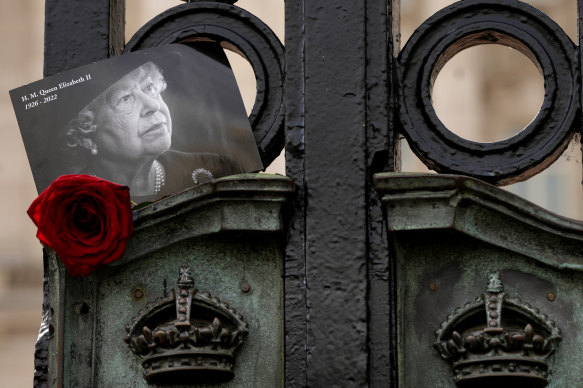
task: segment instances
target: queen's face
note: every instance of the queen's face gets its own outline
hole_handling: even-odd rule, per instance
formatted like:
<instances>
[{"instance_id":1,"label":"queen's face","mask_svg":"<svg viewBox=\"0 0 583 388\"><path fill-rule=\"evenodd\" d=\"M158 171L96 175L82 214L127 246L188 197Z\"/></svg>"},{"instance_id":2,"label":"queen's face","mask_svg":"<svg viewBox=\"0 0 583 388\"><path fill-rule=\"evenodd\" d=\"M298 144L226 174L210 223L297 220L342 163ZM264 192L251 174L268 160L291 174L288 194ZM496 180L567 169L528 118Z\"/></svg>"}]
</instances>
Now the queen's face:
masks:
<instances>
[{"instance_id":1,"label":"queen's face","mask_svg":"<svg viewBox=\"0 0 583 388\"><path fill-rule=\"evenodd\" d=\"M126 162L138 164L151 160L170 148L172 127L169 110L160 93L165 89L166 84L159 70L152 63L147 63L129 73L106 90L96 101L92 108L94 112L96 129L94 138L100 157L121 163Z\"/></svg>"}]
</instances>

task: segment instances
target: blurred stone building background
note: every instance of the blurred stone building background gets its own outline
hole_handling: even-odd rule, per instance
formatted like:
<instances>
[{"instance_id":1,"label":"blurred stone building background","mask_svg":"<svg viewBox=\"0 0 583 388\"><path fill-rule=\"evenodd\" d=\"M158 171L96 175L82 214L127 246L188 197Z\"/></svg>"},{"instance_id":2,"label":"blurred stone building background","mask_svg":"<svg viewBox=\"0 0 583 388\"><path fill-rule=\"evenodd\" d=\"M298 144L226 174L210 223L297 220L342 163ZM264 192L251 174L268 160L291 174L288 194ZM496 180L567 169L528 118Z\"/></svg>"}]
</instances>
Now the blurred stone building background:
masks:
<instances>
[{"instance_id":1,"label":"blurred stone building background","mask_svg":"<svg viewBox=\"0 0 583 388\"><path fill-rule=\"evenodd\" d=\"M44 1L38 0L0 1L0 30L2 74L0 78L0 121L1 129L0 152L0 307L0 387L26 387L32 384L34 346L41 317L42 285L42 249L35 237L35 228L26 215L26 210L37 194L8 94L9 90L42 78L44 11ZM536 116L544 95L544 83L535 66L521 54L509 48L494 45L471 48L460 53L447 64L437 78L433 93L434 106L440 118L450 130L467 139L485 142L504 139L521 130ZM514 185L508 189L546 208L568 217L583 219L583 194L581 188L581 151L578 138L551 168L526 182ZM441 0L401 0L401 16L402 46L421 22L444 6L454 2ZM181 4L180 0L127 0L126 27L126 41L140 26L165 9ZM531 0L526 2L542 10L554 19L575 42L577 37L576 0ZM284 0L239 0L237 5L250 11L267 23L283 42L284 36ZM229 53L248 111L253 106L255 83L251 67L237 55ZM422 171L426 170L403 141L403 171ZM281 156L267 171L285 173Z\"/></svg>"}]
</instances>

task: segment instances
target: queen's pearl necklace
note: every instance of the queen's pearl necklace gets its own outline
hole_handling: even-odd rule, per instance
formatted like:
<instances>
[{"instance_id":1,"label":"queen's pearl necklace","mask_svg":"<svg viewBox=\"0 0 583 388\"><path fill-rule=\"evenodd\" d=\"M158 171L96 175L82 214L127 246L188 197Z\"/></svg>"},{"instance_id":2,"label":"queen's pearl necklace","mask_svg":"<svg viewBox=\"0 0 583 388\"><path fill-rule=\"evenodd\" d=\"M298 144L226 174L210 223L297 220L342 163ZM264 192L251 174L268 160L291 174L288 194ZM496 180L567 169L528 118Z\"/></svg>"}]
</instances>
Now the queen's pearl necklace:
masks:
<instances>
[{"instance_id":1,"label":"queen's pearl necklace","mask_svg":"<svg viewBox=\"0 0 583 388\"><path fill-rule=\"evenodd\" d=\"M162 190L161 189L165 184L165 172L164 168L159 162L155 160L153 163L154 168L155 172L155 178L154 195L158 194ZM93 172L88 172L87 174L96 177L98 176Z\"/></svg>"},{"instance_id":2,"label":"queen's pearl necklace","mask_svg":"<svg viewBox=\"0 0 583 388\"><path fill-rule=\"evenodd\" d=\"M159 162L155 160L153 164L154 165L155 173L155 182L154 193L155 195L159 193L161 189L165 184L165 172L163 167Z\"/></svg>"}]
</instances>

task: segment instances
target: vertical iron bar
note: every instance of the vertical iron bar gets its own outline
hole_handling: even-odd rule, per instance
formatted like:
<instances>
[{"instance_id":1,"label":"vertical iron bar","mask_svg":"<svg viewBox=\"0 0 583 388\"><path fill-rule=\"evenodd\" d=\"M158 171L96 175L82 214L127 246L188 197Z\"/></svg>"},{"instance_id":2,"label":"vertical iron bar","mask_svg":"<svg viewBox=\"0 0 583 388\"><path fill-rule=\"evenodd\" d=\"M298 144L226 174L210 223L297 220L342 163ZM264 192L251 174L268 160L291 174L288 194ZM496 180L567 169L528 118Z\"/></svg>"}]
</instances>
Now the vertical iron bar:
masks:
<instances>
[{"instance_id":1,"label":"vertical iron bar","mask_svg":"<svg viewBox=\"0 0 583 388\"><path fill-rule=\"evenodd\" d=\"M398 51L399 1L365 0L348 4L324 3L313 0L294 0L286 3L286 169L297 185L297 199L286 254L286 386L385 386L395 383L393 319L389 251L380 202L372 185L374 172L398 170L397 132L394 127L393 74Z\"/></svg>"},{"instance_id":2,"label":"vertical iron bar","mask_svg":"<svg viewBox=\"0 0 583 388\"><path fill-rule=\"evenodd\" d=\"M367 173L369 293L368 299L369 311L368 321L369 339L369 378L371 387L396 387L396 357L395 312L396 302L393 291L394 286L391 256L389 251L386 225L383 219L383 210L381 201L373 185L373 174L384 171L397 171L400 162L398 151L398 132L396 128L397 106L394 90L396 85L394 78L396 61L399 49L399 22L400 0L367 0L367 7L367 127Z\"/></svg>"},{"instance_id":3,"label":"vertical iron bar","mask_svg":"<svg viewBox=\"0 0 583 388\"><path fill-rule=\"evenodd\" d=\"M285 126L285 141L286 175L295 181L295 191L294 210L289 221L289 233L286 244L284 277L285 301L285 387L307 387L307 339L306 335L308 314L306 303L305 268L306 255L305 246L305 215L306 209L304 119L305 115L304 96L305 92L304 65L304 0L287 0L285 4L285 40L286 54L285 109L286 113Z\"/></svg>"},{"instance_id":4,"label":"vertical iron bar","mask_svg":"<svg viewBox=\"0 0 583 388\"><path fill-rule=\"evenodd\" d=\"M90 1L74 0L68 1L46 0L45 7L45 36L44 75L47 76L122 53L124 42L125 8L125 0L100 0Z\"/></svg>"},{"instance_id":5,"label":"vertical iron bar","mask_svg":"<svg viewBox=\"0 0 583 388\"><path fill-rule=\"evenodd\" d=\"M323 2L319 0L306 0L305 5L305 67L306 87L305 91L306 195L306 265L308 320L307 330L308 344L308 386L367 386L367 321L366 204L365 195L366 169L365 152L366 130L365 47L365 1L337 2Z\"/></svg>"},{"instance_id":6,"label":"vertical iron bar","mask_svg":"<svg viewBox=\"0 0 583 388\"><path fill-rule=\"evenodd\" d=\"M286 93L287 124L286 135L287 171L299 187L298 200L287 250L286 297L287 349L286 386L301 386L298 379L296 384L290 380L294 362L299 362L290 352L300 350L298 327L293 326L296 336L291 337L290 303L295 296L299 302L304 295L292 288L294 284L302 286L300 264L305 256L306 365L304 386L366 386L368 382L367 321L366 171L366 39L365 0L345 2L323 2L319 0L286 1L286 56L287 70ZM300 219L305 213L305 231ZM300 278L292 279L291 268Z\"/></svg>"}]
</instances>

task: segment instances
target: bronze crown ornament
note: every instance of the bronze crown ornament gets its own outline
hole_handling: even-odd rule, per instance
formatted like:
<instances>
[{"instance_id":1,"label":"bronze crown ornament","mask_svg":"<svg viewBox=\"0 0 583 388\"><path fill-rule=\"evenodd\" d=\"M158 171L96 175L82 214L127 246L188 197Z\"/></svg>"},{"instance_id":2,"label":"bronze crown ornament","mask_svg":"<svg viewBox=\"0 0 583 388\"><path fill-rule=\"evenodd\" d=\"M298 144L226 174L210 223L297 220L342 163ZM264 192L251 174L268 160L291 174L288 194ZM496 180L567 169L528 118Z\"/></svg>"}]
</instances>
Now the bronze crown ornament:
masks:
<instances>
[{"instance_id":1,"label":"bronze crown ornament","mask_svg":"<svg viewBox=\"0 0 583 388\"><path fill-rule=\"evenodd\" d=\"M177 286L170 297L157 300L153 303L149 303L126 328L128 333L124 340L129 346L132 352L141 357L144 376L149 383L179 384L227 381L234 377L233 369L236 351L243 342L248 332L248 324L243 321L243 317L227 304L212 296L208 292L198 293L188 266L182 266Z\"/></svg>"},{"instance_id":2,"label":"bronze crown ornament","mask_svg":"<svg viewBox=\"0 0 583 388\"><path fill-rule=\"evenodd\" d=\"M506 294L498 273L490 274L487 292L480 297L453 312L436 332L436 341L434 345L443 358L451 362L453 366L454 382L460 387L526 386L531 387L545 387L548 383L549 372L548 358L555 352L561 339L560 331L548 317L532 306Z\"/></svg>"}]
</instances>

